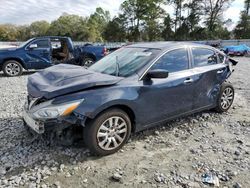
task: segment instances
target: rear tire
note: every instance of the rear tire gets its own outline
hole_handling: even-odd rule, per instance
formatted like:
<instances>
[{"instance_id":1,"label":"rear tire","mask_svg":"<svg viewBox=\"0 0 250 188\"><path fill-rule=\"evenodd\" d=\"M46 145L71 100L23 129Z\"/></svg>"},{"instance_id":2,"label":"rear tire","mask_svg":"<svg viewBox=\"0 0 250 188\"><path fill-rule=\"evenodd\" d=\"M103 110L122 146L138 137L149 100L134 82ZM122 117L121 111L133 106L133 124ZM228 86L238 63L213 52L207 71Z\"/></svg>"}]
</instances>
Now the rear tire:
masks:
<instances>
[{"instance_id":1,"label":"rear tire","mask_svg":"<svg viewBox=\"0 0 250 188\"><path fill-rule=\"evenodd\" d=\"M84 141L87 147L88 147L92 154L102 156L112 154L116 152L123 147L129 138L131 133L131 121L128 115L123 110L116 108L110 109L103 112L94 119L89 121L84 129Z\"/></svg>"},{"instance_id":2,"label":"rear tire","mask_svg":"<svg viewBox=\"0 0 250 188\"><path fill-rule=\"evenodd\" d=\"M10 61L6 61L3 66L3 71L6 76L12 77L21 75L23 71L23 68L21 64L17 61L13 60L8 60Z\"/></svg>"},{"instance_id":3,"label":"rear tire","mask_svg":"<svg viewBox=\"0 0 250 188\"><path fill-rule=\"evenodd\" d=\"M222 84L221 87L217 102L217 107L215 109L217 112L222 113L228 111L232 104L234 99L234 86L233 88L232 84L226 82Z\"/></svg>"},{"instance_id":4,"label":"rear tire","mask_svg":"<svg viewBox=\"0 0 250 188\"><path fill-rule=\"evenodd\" d=\"M81 66L85 67L89 67L95 63L95 60L93 58L89 57L84 57L82 61L82 62Z\"/></svg>"}]
</instances>

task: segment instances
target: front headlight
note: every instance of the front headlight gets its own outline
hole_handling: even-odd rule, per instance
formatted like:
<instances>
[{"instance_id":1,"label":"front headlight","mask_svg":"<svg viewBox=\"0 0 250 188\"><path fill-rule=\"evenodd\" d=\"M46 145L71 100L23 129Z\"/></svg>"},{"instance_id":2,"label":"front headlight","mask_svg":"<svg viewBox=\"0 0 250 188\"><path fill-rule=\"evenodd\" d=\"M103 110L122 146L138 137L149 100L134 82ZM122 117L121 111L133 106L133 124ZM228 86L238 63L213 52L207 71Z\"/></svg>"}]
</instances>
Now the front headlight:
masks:
<instances>
[{"instance_id":1,"label":"front headlight","mask_svg":"<svg viewBox=\"0 0 250 188\"><path fill-rule=\"evenodd\" d=\"M83 99L79 100L78 100L65 103L57 105L54 105L50 103L49 105L41 108L32 113L35 118L38 119L52 119L56 118L60 116L66 116L71 114L79 105L83 100Z\"/></svg>"}]
</instances>

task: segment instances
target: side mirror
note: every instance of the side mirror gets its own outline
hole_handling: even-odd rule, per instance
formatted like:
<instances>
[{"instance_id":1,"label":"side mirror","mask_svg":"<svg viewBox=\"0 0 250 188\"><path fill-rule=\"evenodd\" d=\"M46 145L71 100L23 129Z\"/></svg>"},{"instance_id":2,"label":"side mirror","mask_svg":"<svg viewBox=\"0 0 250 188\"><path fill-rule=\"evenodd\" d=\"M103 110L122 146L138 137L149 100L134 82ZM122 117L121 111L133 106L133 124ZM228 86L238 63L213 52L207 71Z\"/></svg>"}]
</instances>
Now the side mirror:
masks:
<instances>
[{"instance_id":1,"label":"side mirror","mask_svg":"<svg viewBox=\"0 0 250 188\"><path fill-rule=\"evenodd\" d=\"M148 71L147 76L146 74L146 78L150 79L152 78L156 78L160 79L167 78L169 74L169 72L165 70L161 69L155 69L157 70L152 70Z\"/></svg>"},{"instance_id":2,"label":"side mirror","mask_svg":"<svg viewBox=\"0 0 250 188\"><path fill-rule=\"evenodd\" d=\"M29 49L33 49L38 47L38 45L36 44L31 44L29 47Z\"/></svg>"}]
</instances>

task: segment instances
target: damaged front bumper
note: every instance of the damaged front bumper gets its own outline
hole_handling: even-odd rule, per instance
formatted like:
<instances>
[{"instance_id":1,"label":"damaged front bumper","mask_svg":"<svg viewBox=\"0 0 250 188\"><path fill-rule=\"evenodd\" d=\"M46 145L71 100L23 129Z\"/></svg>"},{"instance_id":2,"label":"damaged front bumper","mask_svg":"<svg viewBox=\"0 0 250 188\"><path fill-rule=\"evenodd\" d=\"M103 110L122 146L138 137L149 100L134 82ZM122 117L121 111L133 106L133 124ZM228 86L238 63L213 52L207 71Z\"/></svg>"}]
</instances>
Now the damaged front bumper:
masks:
<instances>
[{"instance_id":1,"label":"damaged front bumper","mask_svg":"<svg viewBox=\"0 0 250 188\"><path fill-rule=\"evenodd\" d=\"M40 121L34 120L30 114L25 110L23 112L23 116L24 124L31 128L34 131L39 134L43 134L45 130L44 126L44 122Z\"/></svg>"},{"instance_id":2,"label":"damaged front bumper","mask_svg":"<svg viewBox=\"0 0 250 188\"><path fill-rule=\"evenodd\" d=\"M33 114L34 113L32 109L38 104L40 99L36 98L37 99L30 99L28 96L28 100L25 104L22 115L23 115L23 117L24 125L30 128L32 131L33 132L40 134L46 133L45 132L45 131L49 132L58 131L64 130L70 126L78 124L80 120L74 114L63 117L60 117L52 119L36 119Z\"/></svg>"}]
</instances>

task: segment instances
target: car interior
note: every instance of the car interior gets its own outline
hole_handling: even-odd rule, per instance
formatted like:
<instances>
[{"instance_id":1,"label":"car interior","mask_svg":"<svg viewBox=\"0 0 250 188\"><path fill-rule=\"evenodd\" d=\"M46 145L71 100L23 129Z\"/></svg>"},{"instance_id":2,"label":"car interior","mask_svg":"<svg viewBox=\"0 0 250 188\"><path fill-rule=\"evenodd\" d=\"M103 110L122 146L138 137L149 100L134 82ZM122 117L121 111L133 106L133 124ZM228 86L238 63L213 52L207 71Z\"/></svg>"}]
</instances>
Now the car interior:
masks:
<instances>
[{"instance_id":1,"label":"car interior","mask_svg":"<svg viewBox=\"0 0 250 188\"><path fill-rule=\"evenodd\" d=\"M52 60L53 62L62 61L68 60L70 58L70 54L67 43L65 40L53 39L51 39L52 56Z\"/></svg>"}]
</instances>

